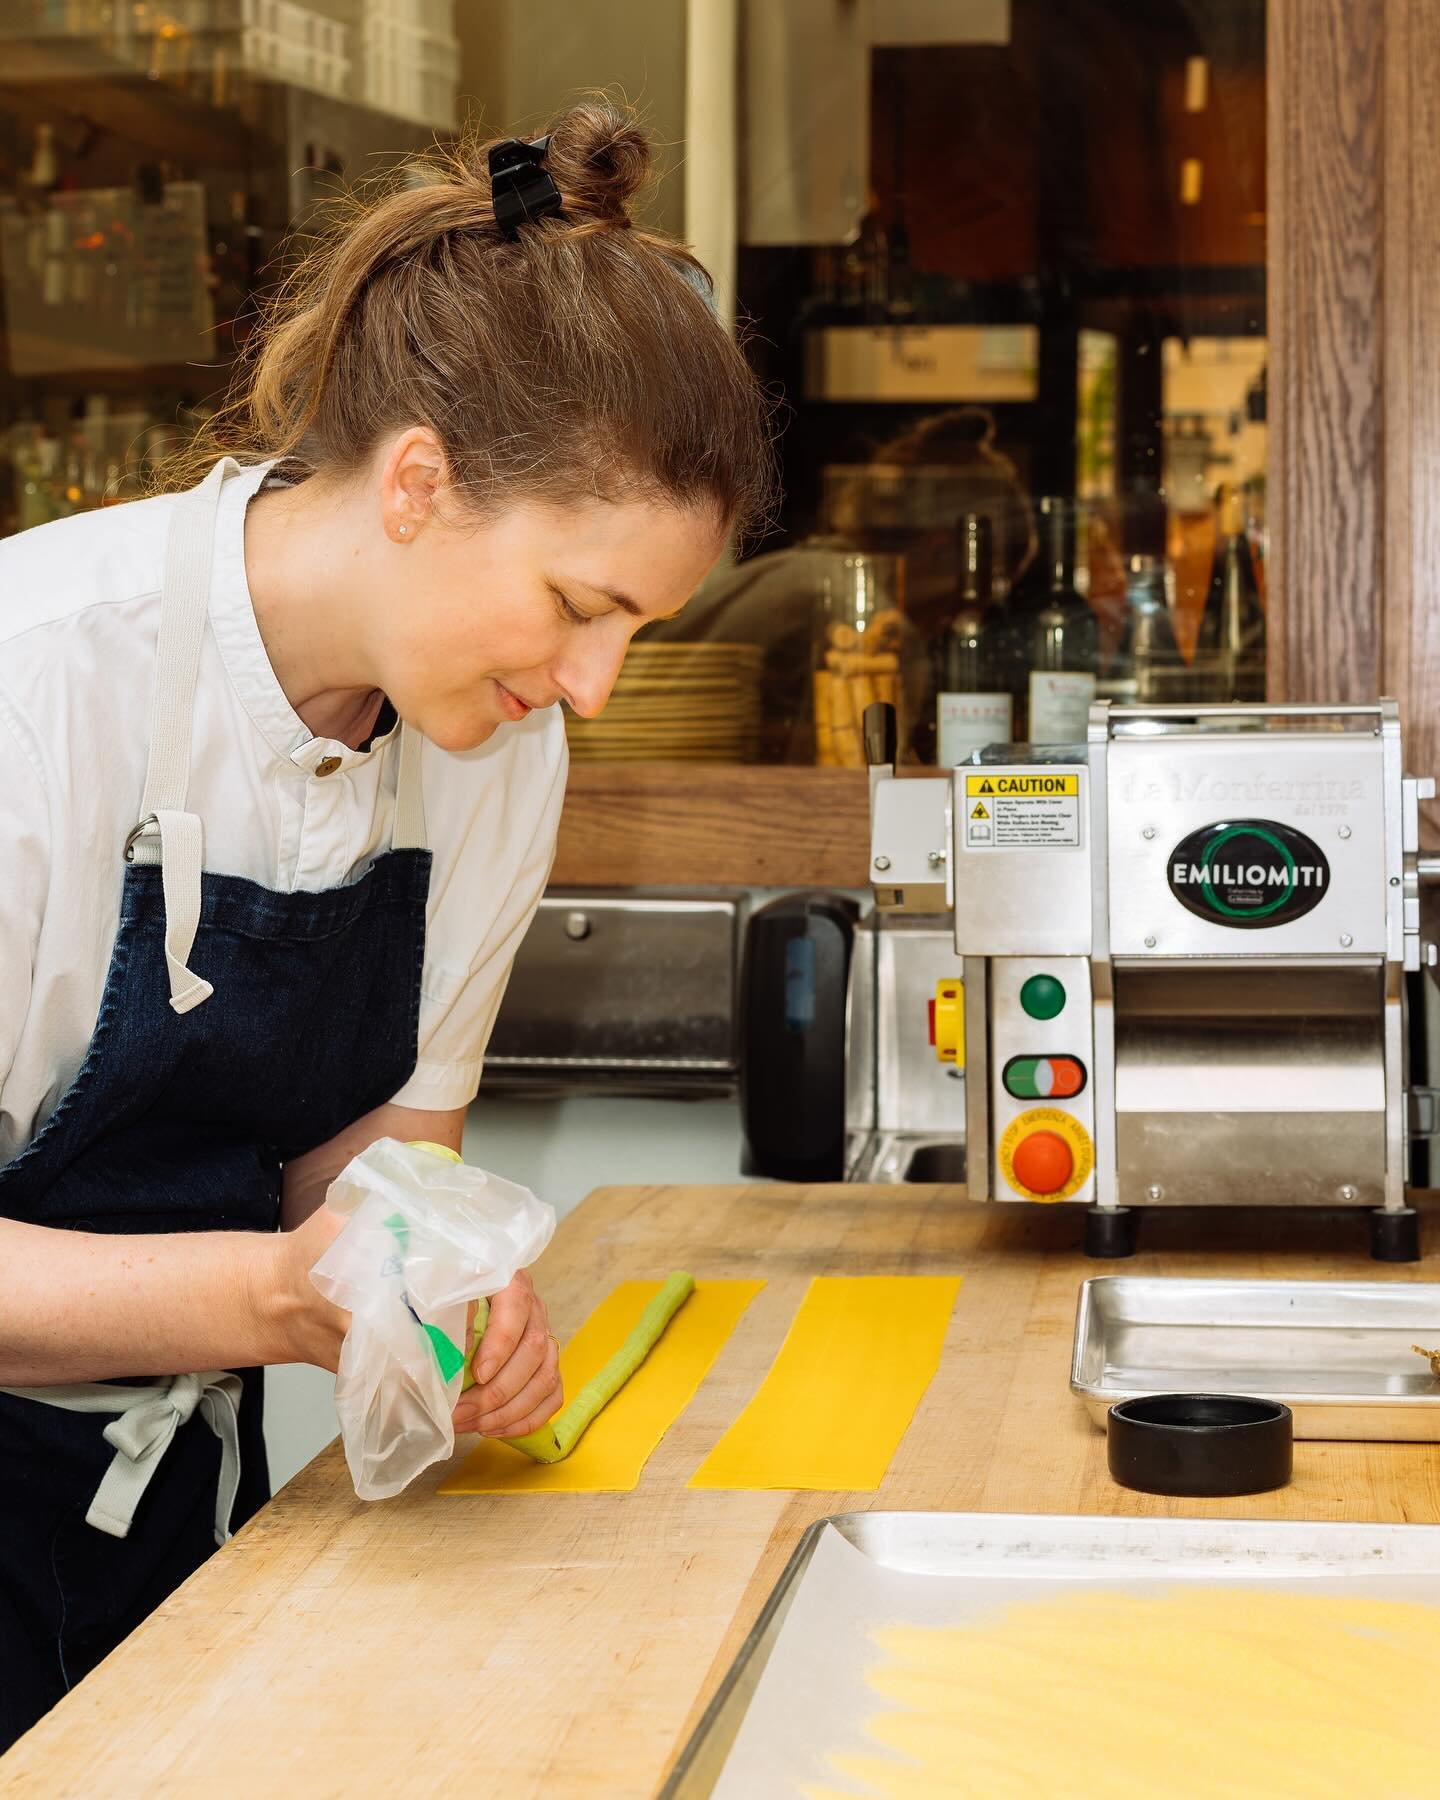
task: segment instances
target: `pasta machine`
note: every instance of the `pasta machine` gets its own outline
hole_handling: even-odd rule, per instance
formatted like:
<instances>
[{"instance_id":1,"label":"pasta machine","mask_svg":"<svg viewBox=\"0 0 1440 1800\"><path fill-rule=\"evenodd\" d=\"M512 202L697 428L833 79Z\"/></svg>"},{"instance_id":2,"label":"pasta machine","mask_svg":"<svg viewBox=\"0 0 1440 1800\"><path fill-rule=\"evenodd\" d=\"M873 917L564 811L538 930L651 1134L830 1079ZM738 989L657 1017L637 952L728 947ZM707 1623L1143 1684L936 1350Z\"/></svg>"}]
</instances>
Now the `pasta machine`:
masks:
<instances>
[{"instance_id":1,"label":"pasta machine","mask_svg":"<svg viewBox=\"0 0 1440 1800\"><path fill-rule=\"evenodd\" d=\"M1087 1253L1120 1257L1133 1252L1142 1208L1271 1205L1369 1209L1372 1254L1395 1262L1418 1257L1417 1219L1405 1192L1411 1138L1432 1133L1435 1093L1408 1082L1407 980L1437 957L1420 932L1419 801L1433 797L1436 783L1403 774L1397 706L1383 702L1332 706L1093 706L1084 746L995 746L940 778L896 778L893 713L877 705L866 716L871 788L871 870L879 931L859 978L885 958L928 940L934 978L921 996L911 962L904 1004L924 1019L928 1121L963 1099L966 1181L974 1198L1085 1206ZM853 1123L881 1102L884 1050L857 1053Z\"/></svg>"}]
</instances>

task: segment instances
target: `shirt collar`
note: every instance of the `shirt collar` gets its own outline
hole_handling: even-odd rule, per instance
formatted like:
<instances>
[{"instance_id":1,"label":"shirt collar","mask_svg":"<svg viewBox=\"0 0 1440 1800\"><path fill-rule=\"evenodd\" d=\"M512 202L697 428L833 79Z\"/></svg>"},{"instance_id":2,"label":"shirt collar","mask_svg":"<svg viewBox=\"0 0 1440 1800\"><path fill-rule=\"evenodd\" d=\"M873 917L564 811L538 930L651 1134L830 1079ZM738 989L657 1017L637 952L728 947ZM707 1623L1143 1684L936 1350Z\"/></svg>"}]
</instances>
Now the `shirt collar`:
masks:
<instances>
[{"instance_id":1,"label":"shirt collar","mask_svg":"<svg viewBox=\"0 0 1440 1800\"><path fill-rule=\"evenodd\" d=\"M277 757L310 774L322 760L338 758L342 768L363 762L394 735L393 731L373 741L367 751L356 750L338 740L314 736L295 711L274 673L257 622L245 570L244 533L247 508L273 465L272 461L240 469L224 482L218 505L209 604L210 623L228 674L242 705Z\"/></svg>"}]
</instances>

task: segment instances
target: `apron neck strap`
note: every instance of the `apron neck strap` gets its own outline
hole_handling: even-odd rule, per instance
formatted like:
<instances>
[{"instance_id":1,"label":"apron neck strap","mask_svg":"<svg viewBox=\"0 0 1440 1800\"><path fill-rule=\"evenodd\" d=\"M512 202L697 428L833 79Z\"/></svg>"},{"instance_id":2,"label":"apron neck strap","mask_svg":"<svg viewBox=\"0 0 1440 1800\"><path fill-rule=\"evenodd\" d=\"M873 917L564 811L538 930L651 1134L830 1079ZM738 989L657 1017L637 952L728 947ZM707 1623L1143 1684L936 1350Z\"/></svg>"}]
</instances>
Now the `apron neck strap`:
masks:
<instances>
[{"instance_id":1,"label":"apron neck strap","mask_svg":"<svg viewBox=\"0 0 1440 1800\"><path fill-rule=\"evenodd\" d=\"M204 829L198 816L186 811L195 695L200 655L207 620L216 513L224 480L239 464L223 457L198 487L176 498L169 529L154 666L149 747L140 821L125 841L126 862L161 863L166 928L164 945L172 1009L182 1015L211 997L212 985L187 967L200 916Z\"/></svg>"},{"instance_id":2,"label":"apron neck strap","mask_svg":"<svg viewBox=\"0 0 1440 1800\"><path fill-rule=\"evenodd\" d=\"M187 967L200 916L204 834L199 817L186 811L195 697L201 649L208 618L216 516L224 480L240 466L228 456L217 462L199 486L177 497L171 518L162 591L150 720L150 742L140 821L125 841L126 862L162 865L166 924L165 951L172 1009L183 1014L210 997L212 986ZM392 844L397 850L426 847L419 732L401 724Z\"/></svg>"},{"instance_id":3,"label":"apron neck strap","mask_svg":"<svg viewBox=\"0 0 1440 1800\"><path fill-rule=\"evenodd\" d=\"M402 722L399 729L399 758L392 835L392 849L422 849L426 847L426 827L421 766L423 739L417 729Z\"/></svg>"},{"instance_id":4,"label":"apron neck strap","mask_svg":"<svg viewBox=\"0 0 1440 1800\"><path fill-rule=\"evenodd\" d=\"M200 485L176 498L169 531L155 659L155 681L152 693L149 754L141 809L142 821L165 812L183 812L188 788L194 703L201 646L207 621L216 514L224 479L239 466L232 458L224 458L216 463Z\"/></svg>"}]
</instances>

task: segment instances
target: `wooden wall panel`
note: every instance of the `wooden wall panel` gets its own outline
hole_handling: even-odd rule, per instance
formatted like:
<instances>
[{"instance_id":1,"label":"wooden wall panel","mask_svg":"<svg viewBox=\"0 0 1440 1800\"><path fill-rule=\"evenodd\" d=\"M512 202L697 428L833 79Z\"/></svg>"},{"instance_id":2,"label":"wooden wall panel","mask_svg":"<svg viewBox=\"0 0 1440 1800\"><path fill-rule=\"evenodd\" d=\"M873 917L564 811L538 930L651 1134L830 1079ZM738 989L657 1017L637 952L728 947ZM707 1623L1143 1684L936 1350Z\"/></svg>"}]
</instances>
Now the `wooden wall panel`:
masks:
<instances>
[{"instance_id":1,"label":"wooden wall panel","mask_svg":"<svg viewBox=\"0 0 1440 1800\"><path fill-rule=\"evenodd\" d=\"M1405 727L1407 762L1416 774L1440 773L1440 472L1440 0L1387 0L1384 74L1385 343L1384 574L1383 689L1399 698ZM1440 842L1440 809L1428 808L1427 837Z\"/></svg>"},{"instance_id":2,"label":"wooden wall panel","mask_svg":"<svg viewBox=\"0 0 1440 1800\"><path fill-rule=\"evenodd\" d=\"M868 882L868 778L865 772L785 766L658 764L572 765L552 878L553 885L729 885L863 887Z\"/></svg>"},{"instance_id":3,"label":"wooden wall panel","mask_svg":"<svg viewBox=\"0 0 1440 1800\"><path fill-rule=\"evenodd\" d=\"M1381 105L1386 21L1398 0L1271 0L1267 17L1270 403L1270 694L1276 700L1363 700L1375 698L1382 683L1381 608L1384 587L1381 481L1385 449L1383 306L1387 230L1383 206L1384 146Z\"/></svg>"}]
</instances>

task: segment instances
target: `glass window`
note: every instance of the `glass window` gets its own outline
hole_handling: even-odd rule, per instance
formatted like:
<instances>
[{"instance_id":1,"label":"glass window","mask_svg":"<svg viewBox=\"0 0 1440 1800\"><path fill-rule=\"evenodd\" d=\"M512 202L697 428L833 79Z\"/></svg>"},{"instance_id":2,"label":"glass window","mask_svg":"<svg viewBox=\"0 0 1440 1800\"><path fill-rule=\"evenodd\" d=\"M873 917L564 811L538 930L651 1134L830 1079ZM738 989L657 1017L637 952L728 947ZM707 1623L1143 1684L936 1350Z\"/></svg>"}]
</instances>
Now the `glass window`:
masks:
<instances>
[{"instance_id":1,"label":"glass window","mask_svg":"<svg viewBox=\"0 0 1440 1800\"><path fill-rule=\"evenodd\" d=\"M898 677L904 750L914 761L954 763L1005 737L1044 743L1080 740L1093 696L1135 702L1264 697L1265 417L1265 11L1263 0L879 0L865 8L818 0L771 8L757 1L743 10L740 295L758 365L789 402L781 450L786 497L777 532L756 557L717 578L742 594L763 584L774 605L811 614L811 694L799 690L790 660L766 668L766 716L792 725L769 736L772 753L858 766L862 709Z\"/></svg>"},{"instance_id":2,"label":"glass window","mask_svg":"<svg viewBox=\"0 0 1440 1800\"><path fill-rule=\"evenodd\" d=\"M734 56L690 57L686 116L736 120L730 193L699 177L685 185L684 230L729 282L754 365L778 398L784 500L770 536L717 569L675 624L646 633L676 681L699 678L698 642L725 658L737 718L757 671L752 753L766 759L860 766L862 712L875 699L898 704L902 753L914 763L956 762L1006 737L1048 744L1079 739L1094 695L1140 704L1263 696L1265 677L1265 0L742 0ZM661 739L626 671L608 716L634 714L639 755ZM644 87L644 70L597 47L596 77ZM610 754L582 727L571 735L578 756ZM686 157L709 159L713 146L690 136Z\"/></svg>"},{"instance_id":3,"label":"glass window","mask_svg":"<svg viewBox=\"0 0 1440 1800\"><path fill-rule=\"evenodd\" d=\"M217 400L286 233L324 192L454 128L459 94L497 128L531 130L586 88L616 89L635 100L657 139L661 174L647 216L696 244L775 399L784 497L768 535L724 560L675 623L646 631L601 722L573 721L575 757L860 763L864 706L892 699L908 760L956 762L1005 737L1044 743L1076 738L1092 694L1139 702L1260 696L1265 682L1265 0L933 0L473 0L13 0L0 10L0 447L0 530L141 491L153 460Z\"/></svg>"},{"instance_id":4,"label":"glass window","mask_svg":"<svg viewBox=\"0 0 1440 1800\"><path fill-rule=\"evenodd\" d=\"M338 181L370 175L456 126L461 54L450 0L7 0L0 8L0 531L11 531L143 492L158 461L219 401L253 320L255 297L282 269L285 236Z\"/></svg>"}]
</instances>

